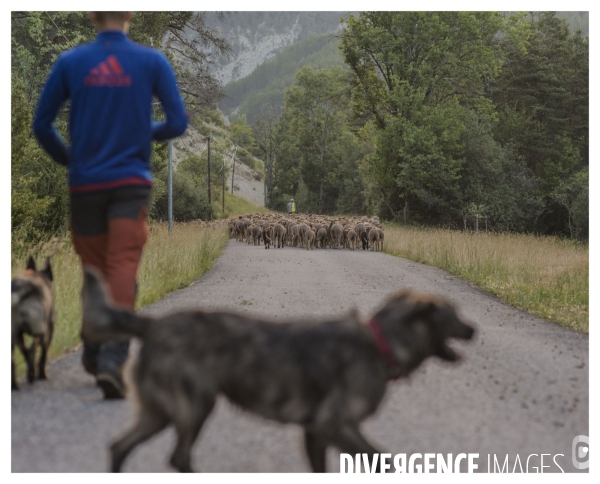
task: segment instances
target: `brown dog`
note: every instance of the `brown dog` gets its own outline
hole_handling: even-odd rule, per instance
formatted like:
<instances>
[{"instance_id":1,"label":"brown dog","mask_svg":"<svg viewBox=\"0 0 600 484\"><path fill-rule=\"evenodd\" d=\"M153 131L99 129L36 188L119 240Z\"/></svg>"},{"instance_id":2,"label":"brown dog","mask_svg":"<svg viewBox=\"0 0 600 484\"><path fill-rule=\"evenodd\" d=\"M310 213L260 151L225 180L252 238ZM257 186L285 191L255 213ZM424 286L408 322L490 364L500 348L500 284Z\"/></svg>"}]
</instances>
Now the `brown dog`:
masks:
<instances>
[{"instance_id":1,"label":"brown dog","mask_svg":"<svg viewBox=\"0 0 600 484\"><path fill-rule=\"evenodd\" d=\"M474 329L461 320L452 305L438 298L405 292L392 296L367 324L362 323L354 312L342 318L315 323L302 322L274 323L236 313L195 311L180 312L154 319L111 306L99 272L87 268L85 274L82 333L87 340L136 336L143 341L139 356L132 368L132 379L139 406L138 419L134 427L111 446L113 471L119 471L127 455L139 444L169 425L174 424L179 440L169 463L181 471L191 471L190 451L219 394L248 411L284 423L293 423L304 427L306 449L313 471L325 471L325 451L331 444L348 454L367 453L372 457L378 451L365 440L359 429L360 423L375 412L383 398L388 380L407 376L431 355L455 362L459 356L446 345L450 338L471 339Z\"/></svg>"},{"instance_id":2,"label":"brown dog","mask_svg":"<svg viewBox=\"0 0 600 484\"><path fill-rule=\"evenodd\" d=\"M27 378L29 383L33 383L36 377L35 358L38 344L41 348L41 355L38 365L37 378L42 379L47 379L46 368L47 353L52 339L55 320L54 302L52 287L53 276L49 258L42 270L37 271L34 259L30 256L28 260L25 272L11 281L11 354L13 354L15 344L20 349L27 364ZM12 381L11 386L13 390L19 389L15 374L14 356L12 362ZM24 338L25 333L32 336L33 340L29 348L25 345Z\"/></svg>"}]
</instances>

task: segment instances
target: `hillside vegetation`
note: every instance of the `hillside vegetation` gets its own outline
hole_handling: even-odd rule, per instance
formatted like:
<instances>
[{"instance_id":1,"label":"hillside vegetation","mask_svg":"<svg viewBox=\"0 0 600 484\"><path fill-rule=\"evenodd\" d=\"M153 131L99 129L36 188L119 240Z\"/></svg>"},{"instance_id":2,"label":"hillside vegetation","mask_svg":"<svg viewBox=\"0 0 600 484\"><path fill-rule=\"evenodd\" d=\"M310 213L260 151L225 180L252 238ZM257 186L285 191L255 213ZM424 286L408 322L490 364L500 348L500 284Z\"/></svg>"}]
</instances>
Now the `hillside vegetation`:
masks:
<instances>
[{"instance_id":1,"label":"hillside vegetation","mask_svg":"<svg viewBox=\"0 0 600 484\"><path fill-rule=\"evenodd\" d=\"M398 222L463 229L472 225L477 216L486 216L491 230L536 233L586 240L589 228L589 40L580 30L572 31L566 19L551 11L505 15L500 12L365 12L347 17L338 45L345 65L322 68L298 64L294 82L285 90L283 102L264 103L252 122L254 135L265 160L266 204L279 211L292 196L303 211L318 213L367 213ZM287 65L284 57L268 62L256 77L229 87L247 86L249 99L269 99L281 85L268 84L268 69ZM262 84L268 87L256 93L250 87Z\"/></svg>"},{"instance_id":2,"label":"hillside vegetation","mask_svg":"<svg viewBox=\"0 0 600 484\"><path fill-rule=\"evenodd\" d=\"M224 89L227 96L219 104L225 115L245 114L250 122L265 103L282 105L284 91L293 84L295 74L302 66L309 65L325 68L344 63L337 49L331 45L336 42L333 32L340 27L339 19L347 16L349 12L236 12L229 15L225 21L215 23L232 45L234 56L249 54L252 46L268 33L283 33L292 29L296 19L301 27L296 42L278 52L271 58L265 60L248 75L226 84ZM579 28L586 37L589 32L589 12L557 12L557 16L566 20L572 34ZM220 63L234 62L221 56ZM510 11L503 14L509 15Z\"/></svg>"},{"instance_id":3,"label":"hillside vegetation","mask_svg":"<svg viewBox=\"0 0 600 484\"><path fill-rule=\"evenodd\" d=\"M314 36L298 42L283 50L280 54L266 61L258 67L248 76L228 84L224 88L227 97L220 102L219 106L227 116L234 112L233 118L239 115L246 115L248 121L252 122L265 104L282 105L285 91L294 84L296 73L301 66L309 65L321 68L327 68L337 65L343 66L344 64L337 45L338 39L329 34Z\"/></svg>"},{"instance_id":4,"label":"hillside vegetation","mask_svg":"<svg viewBox=\"0 0 600 484\"><path fill-rule=\"evenodd\" d=\"M332 12L254 11L238 12L228 12L224 18L220 19L214 14L208 15L208 22L220 31L230 44L233 54L233 60L221 56L218 61L222 64L234 61L240 56L248 53L253 50L262 39L275 35L285 35L291 31L295 32L295 43L310 37L338 30L341 17L345 17L349 13L344 11Z\"/></svg>"}]
</instances>

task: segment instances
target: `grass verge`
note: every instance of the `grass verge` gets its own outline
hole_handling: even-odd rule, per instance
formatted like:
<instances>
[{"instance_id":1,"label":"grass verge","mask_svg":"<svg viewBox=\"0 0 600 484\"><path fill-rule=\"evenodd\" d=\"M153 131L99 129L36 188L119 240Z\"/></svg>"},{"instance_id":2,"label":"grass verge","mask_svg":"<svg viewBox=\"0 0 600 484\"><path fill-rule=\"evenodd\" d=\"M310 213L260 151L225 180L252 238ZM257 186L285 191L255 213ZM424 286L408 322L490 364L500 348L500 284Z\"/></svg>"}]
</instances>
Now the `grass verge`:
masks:
<instances>
[{"instance_id":1,"label":"grass verge","mask_svg":"<svg viewBox=\"0 0 600 484\"><path fill-rule=\"evenodd\" d=\"M473 283L497 296L505 302L538 316L585 333L589 333L589 253L587 245L553 237L542 237L522 234L466 233L440 229L425 229L387 224L385 228L385 252L397 256L444 269Z\"/></svg>"},{"instance_id":2,"label":"grass verge","mask_svg":"<svg viewBox=\"0 0 600 484\"><path fill-rule=\"evenodd\" d=\"M192 282L210 269L214 260L220 255L224 246L229 238L227 226L200 228L195 223L183 224L174 224L172 234L168 235L168 228L166 223L157 223L152 225L152 232L148 243L145 247L138 275L140 290L136 305L138 309L158 300L168 293L188 286Z\"/></svg>"},{"instance_id":3,"label":"grass verge","mask_svg":"<svg viewBox=\"0 0 600 484\"><path fill-rule=\"evenodd\" d=\"M187 286L211 268L213 262L220 254L228 238L227 225L201 228L196 223L174 224L172 235L168 234L167 223L153 223L151 233L143 255L138 273L139 291L136 307L140 308L158 300L168 293ZM79 260L73 249L69 237L56 239L31 247L22 247L12 253L11 267L13 276L24 269L28 254L33 254L39 267L43 265L43 258L50 255L54 277L54 290L57 318L55 331L50 351L50 358L55 357L64 353L78 344L81 321L81 308L80 293L82 282L82 273ZM24 364L19 351L15 350L17 368L20 375L24 375Z\"/></svg>"},{"instance_id":4,"label":"grass verge","mask_svg":"<svg viewBox=\"0 0 600 484\"><path fill-rule=\"evenodd\" d=\"M229 218L235 216L253 213L262 213L260 214L272 213L270 210L263 206L258 206L239 196L226 192L225 193L225 211L222 210L222 201L214 202L213 204L217 218Z\"/></svg>"}]
</instances>

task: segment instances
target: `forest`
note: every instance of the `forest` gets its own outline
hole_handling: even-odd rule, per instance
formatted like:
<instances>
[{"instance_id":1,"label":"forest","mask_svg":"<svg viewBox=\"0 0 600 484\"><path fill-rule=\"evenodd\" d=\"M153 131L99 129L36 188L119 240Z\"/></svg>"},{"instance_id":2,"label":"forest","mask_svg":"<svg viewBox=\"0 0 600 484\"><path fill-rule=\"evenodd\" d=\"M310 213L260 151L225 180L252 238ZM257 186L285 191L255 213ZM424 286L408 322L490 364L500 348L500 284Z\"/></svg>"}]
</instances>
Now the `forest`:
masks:
<instances>
[{"instance_id":1,"label":"forest","mask_svg":"<svg viewBox=\"0 0 600 484\"><path fill-rule=\"evenodd\" d=\"M355 214L367 212L396 222L463 229L472 226L476 217L484 217L491 230L563 235L572 238L587 239L589 226L588 204L589 164L589 43L580 29L570 30L567 20L552 12L505 14L498 12L366 12L348 17L337 44L344 64L324 68L308 64L297 70L294 83L284 91L283 103L264 103L252 123L255 141L261 147L265 161L266 205L280 211L292 196L302 212Z\"/></svg>"},{"instance_id":2,"label":"forest","mask_svg":"<svg viewBox=\"0 0 600 484\"><path fill-rule=\"evenodd\" d=\"M210 67L234 51L222 32L253 29L233 14L218 16L195 12L142 12L135 14L130 31L131 40L163 50L171 60L193 124L222 123L218 106L227 111L243 106L227 129L240 151L260 155L264 162L267 207L282 211L290 197L295 197L299 212L349 214L366 213L400 223L462 229L472 227L476 216L485 217L490 230L553 234L586 241L589 229L589 46L587 32L570 25L584 24L580 12L561 13L549 12L364 12L348 15L335 35L327 34L340 20L339 12L306 16L302 39L243 79L224 87L210 74ZM40 90L53 62L61 52L94 38L95 32L85 12L11 12L11 204L12 240L34 241L68 230L68 192L65 169L52 163L31 135L31 121ZM186 217L208 218L213 214L201 189L206 169L184 162L176 180ZM164 218L167 144L154 143L152 161L156 183L152 217ZM273 15L253 21L282 30L295 19L291 15L277 23ZM67 105L55 123L67 139Z\"/></svg>"}]
</instances>

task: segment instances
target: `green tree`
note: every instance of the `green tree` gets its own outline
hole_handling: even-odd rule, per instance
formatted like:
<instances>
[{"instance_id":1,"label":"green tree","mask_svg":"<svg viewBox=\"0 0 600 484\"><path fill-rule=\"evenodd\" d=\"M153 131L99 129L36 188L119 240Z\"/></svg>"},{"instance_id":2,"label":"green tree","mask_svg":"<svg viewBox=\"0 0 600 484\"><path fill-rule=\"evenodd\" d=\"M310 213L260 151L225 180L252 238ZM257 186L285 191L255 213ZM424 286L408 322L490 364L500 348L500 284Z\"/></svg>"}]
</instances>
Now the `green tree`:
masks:
<instances>
[{"instance_id":1,"label":"green tree","mask_svg":"<svg viewBox=\"0 0 600 484\"><path fill-rule=\"evenodd\" d=\"M206 149L199 155L189 154L177 164L176 171L183 173L192 180L195 186L201 191L208 192L207 182L208 176L208 153ZM223 176L227 179L230 168L224 163L223 148L216 143L211 146L211 196L213 200L221 200L222 192Z\"/></svg>"},{"instance_id":2,"label":"green tree","mask_svg":"<svg viewBox=\"0 0 600 484\"><path fill-rule=\"evenodd\" d=\"M177 221L187 221L199 219L207 220L215 217L215 210L208 202L208 162L207 153L205 150L201 155L189 154L177 163L173 173L173 218ZM165 163L160 170L155 173L155 188L158 184L159 189L155 189L154 201L150 214L155 220L167 220L168 215L167 167ZM223 176L228 177L228 167L224 166L222 153L216 151L211 151L211 181L212 201L221 201L222 191Z\"/></svg>"},{"instance_id":3,"label":"green tree","mask_svg":"<svg viewBox=\"0 0 600 484\"><path fill-rule=\"evenodd\" d=\"M512 144L537 179L536 187L537 195L544 200L544 209L531 229L548 233L565 232L565 228L571 225L569 212L564 203L558 203L554 192L573 176L589 165L589 49L588 40L579 30L571 35L566 20L556 16L555 12L538 12L530 15L528 19L529 36L524 49L506 48L504 68L492 92L492 98L500 110L499 122L495 133L499 142Z\"/></svg>"},{"instance_id":4,"label":"green tree","mask_svg":"<svg viewBox=\"0 0 600 484\"><path fill-rule=\"evenodd\" d=\"M552 195L553 199L567 211L567 226L571 238L582 238L587 239L589 228L589 169L586 167L565 180L559 182Z\"/></svg>"},{"instance_id":5,"label":"green tree","mask_svg":"<svg viewBox=\"0 0 600 484\"><path fill-rule=\"evenodd\" d=\"M197 219L208 220L214 218L214 212L208 201L206 189L197 185L188 175L182 171L175 171L173 175L173 220L180 222L192 221ZM156 220L168 220L168 194L166 190L158 195L152 207L151 216Z\"/></svg>"},{"instance_id":6,"label":"green tree","mask_svg":"<svg viewBox=\"0 0 600 484\"><path fill-rule=\"evenodd\" d=\"M289 117L283 116L279 119L277 126L279 143L276 157L272 167L272 188L270 200L268 207L274 210L285 211L288 202L291 197L298 199L297 194L300 182L300 156L295 135L290 128L289 123ZM306 213L312 211L311 206L303 200L296 200L299 212Z\"/></svg>"},{"instance_id":7,"label":"green tree","mask_svg":"<svg viewBox=\"0 0 600 484\"><path fill-rule=\"evenodd\" d=\"M465 162L462 168L458 182L460 197L460 207L463 215L487 215L490 228L498 230L524 231L533 226L533 222L542 212L543 202L537 194L536 177L527 167L524 161L510 144L504 145L494 139L493 123L481 117L469 109L465 114L465 129L463 136Z\"/></svg>"},{"instance_id":8,"label":"green tree","mask_svg":"<svg viewBox=\"0 0 600 484\"><path fill-rule=\"evenodd\" d=\"M66 231L69 205L66 170L52 161L39 146L31 135L32 110L26 99L25 91L19 83L14 83L11 92L11 230L13 243L19 241L36 242L48 234Z\"/></svg>"},{"instance_id":9,"label":"green tree","mask_svg":"<svg viewBox=\"0 0 600 484\"><path fill-rule=\"evenodd\" d=\"M331 182L337 185L337 199L335 202L335 212L342 214L353 215L363 215L366 211L366 202L364 194L365 189L363 177L359 170L359 160L365 155L364 146L356 135L349 127L345 127L333 147L333 151L332 158L338 160L338 169L336 178Z\"/></svg>"},{"instance_id":10,"label":"green tree","mask_svg":"<svg viewBox=\"0 0 600 484\"><path fill-rule=\"evenodd\" d=\"M164 50L170 57L174 65L180 90L184 94L188 110L194 110L206 106L216 107L216 103L223 97L221 85L209 72L209 67L214 61L214 54L229 56L231 49L216 27L206 24L206 12L167 12L136 12L133 17L128 36L136 42ZM96 34L94 26L88 18L88 12L11 12L11 49L14 77L27 81L26 90L29 102L36 99L46 75L59 54L82 43L92 41Z\"/></svg>"},{"instance_id":11,"label":"green tree","mask_svg":"<svg viewBox=\"0 0 600 484\"><path fill-rule=\"evenodd\" d=\"M480 113L492 113L493 106L486 95L489 83L498 75L501 65L501 48L506 41L519 44L522 34L520 24L514 19L505 20L503 14L492 12L362 12L358 18L350 15L339 46L354 75L353 103L356 114L372 116L372 127L376 129L374 139L376 150L365 158L363 168L371 194L368 199L383 201L389 215L395 218L402 209L404 221L408 220L411 199L422 216L430 218L443 214L447 217L458 216L458 200L457 183L463 163L461 140L464 131L463 110L466 106Z\"/></svg>"},{"instance_id":12,"label":"green tree","mask_svg":"<svg viewBox=\"0 0 600 484\"><path fill-rule=\"evenodd\" d=\"M39 93L52 65L60 53L70 49L82 43L91 41L95 35L95 29L88 17L88 12L32 12L12 11L11 16L11 75L12 82L19 82L29 104L33 105L37 100Z\"/></svg>"},{"instance_id":13,"label":"green tree","mask_svg":"<svg viewBox=\"0 0 600 484\"><path fill-rule=\"evenodd\" d=\"M252 149L256 142L253 135L252 128L246 121L246 114L237 117L235 121L229 125L230 138L233 143L241 147Z\"/></svg>"},{"instance_id":14,"label":"green tree","mask_svg":"<svg viewBox=\"0 0 600 484\"><path fill-rule=\"evenodd\" d=\"M310 192L316 194L318 214L335 209L334 201L337 197L337 186L339 162L335 147L340 141L346 122L346 115L345 111L348 73L338 65L328 70L311 68L305 66L297 74L295 84L286 91L284 102L284 113L289 119L289 127L295 135L297 145L301 160L300 172L304 183Z\"/></svg>"},{"instance_id":15,"label":"green tree","mask_svg":"<svg viewBox=\"0 0 600 484\"><path fill-rule=\"evenodd\" d=\"M253 125L253 131L254 137L264 157L264 170L265 174L264 191L265 205L272 208L273 199L274 177L274 166L279 150L284 138L284 130L279 127L279 119L280 113L278 107L273 105L265 104L262 108L260 113L255 117Z\"/></svg>"},{"instance_id":16,"label":"green tree","mask_svg":"<svg viewBox=\"0 0 600 484\"><path fill-rule=\"evenodd\" d=\"M294 197L301 212L335 213L364 213L365 204L363 179L359 170L359 160L366 154L365 145L354 133L359 127L351 122L348 109L349 87L348 72L340 67L321 69L314 67L303 67L297 74L296 83L286 91L283 111L277 123L278 149L273 165L273 187L270 207L276 210L284 210L290 196Z\"/></svg>"}]
</instances>

